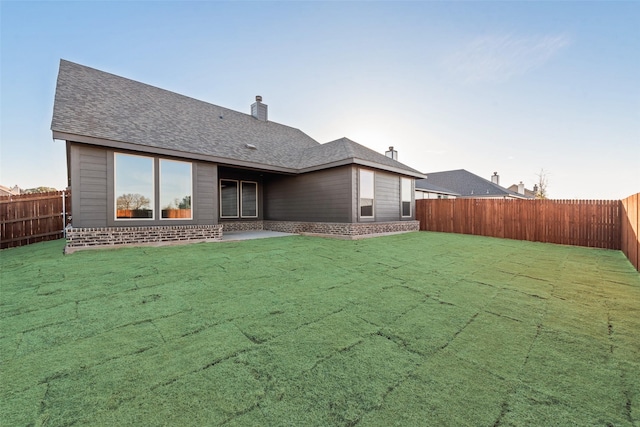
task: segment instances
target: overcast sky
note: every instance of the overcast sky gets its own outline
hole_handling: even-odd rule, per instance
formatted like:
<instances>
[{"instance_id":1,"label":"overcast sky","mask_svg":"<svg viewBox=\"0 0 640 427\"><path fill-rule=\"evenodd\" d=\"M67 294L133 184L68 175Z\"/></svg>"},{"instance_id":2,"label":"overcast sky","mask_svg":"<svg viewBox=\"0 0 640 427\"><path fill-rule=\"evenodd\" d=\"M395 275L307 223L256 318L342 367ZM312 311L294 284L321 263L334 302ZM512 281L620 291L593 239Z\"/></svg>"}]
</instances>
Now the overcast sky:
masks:
<instances>
[{"instance_id":1,"label":"overcast sky","mask_svg":"<svg viewBox=\"0 0 640 427\"><path fill-rule=\"evenodd\" d=\"M1 134L0 185L23 187L50 186L62 189L66 184L65 143L53 140L50 128L58 65L61 58L246 113L258 94L269 107L269 120L298 128L323 144L344 136L382 153L394 145L402 162L426 173L462 168L488 179L497 170L505 187L522 181L531 189L542 169L547 173L551 198L619 199L640 191L640 2L172 2L15 2L1 1Z\"/></svg>"}]
</instances>

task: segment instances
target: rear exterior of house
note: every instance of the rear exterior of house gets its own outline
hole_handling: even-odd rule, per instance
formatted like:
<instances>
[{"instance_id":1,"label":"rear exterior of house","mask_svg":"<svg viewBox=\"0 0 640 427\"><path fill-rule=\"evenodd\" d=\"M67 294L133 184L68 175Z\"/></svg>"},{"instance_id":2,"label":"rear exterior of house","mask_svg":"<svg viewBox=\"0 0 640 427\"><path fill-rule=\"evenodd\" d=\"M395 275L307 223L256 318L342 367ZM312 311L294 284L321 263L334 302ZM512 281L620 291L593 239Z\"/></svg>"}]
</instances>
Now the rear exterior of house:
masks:
<instances>
[{"instance_id":1,"label":"rear exterior of house","mask_svg":"<svg viewBox=\"0 0 640 427\"><path fill-rule=\"evenodd\" d=\"M61 61L52 125L54 138L66 141L69 184L72 190L72 226L67 232L69 249L106 245L219 240L225 231L266 229L299 233L329 234L348 237L394 231L418 230L414 209L414 180L425 176L394 160L345 138L321 145L300 130L268 121L268 109L259 96L251 107L252 115L237 112L66 61Z\"/></svg>"}]
</instances>

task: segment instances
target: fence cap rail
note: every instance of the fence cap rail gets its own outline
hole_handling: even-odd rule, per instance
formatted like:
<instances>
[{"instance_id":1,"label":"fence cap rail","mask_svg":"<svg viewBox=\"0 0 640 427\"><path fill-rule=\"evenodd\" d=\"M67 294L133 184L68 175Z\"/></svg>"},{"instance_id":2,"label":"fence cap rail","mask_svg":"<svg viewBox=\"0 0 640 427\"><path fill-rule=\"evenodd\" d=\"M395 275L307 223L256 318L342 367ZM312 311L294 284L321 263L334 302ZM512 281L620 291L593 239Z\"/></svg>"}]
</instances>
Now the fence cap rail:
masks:
<instances>
[{"instance_id":1,"label":"fence cap rail","mask_svg":"<svg viewBox=\"0 0 640 427\"><path fill-rule=\"evenodd\" d=\"M0 203L7 203L17 201L33 200L46 199L57 197L64 195L66 196L70 195L70 190L63 190L61 191L56 191L40 193L32 193L16 195L10 195L0 196Z\"/></svg>"}]
</instances>

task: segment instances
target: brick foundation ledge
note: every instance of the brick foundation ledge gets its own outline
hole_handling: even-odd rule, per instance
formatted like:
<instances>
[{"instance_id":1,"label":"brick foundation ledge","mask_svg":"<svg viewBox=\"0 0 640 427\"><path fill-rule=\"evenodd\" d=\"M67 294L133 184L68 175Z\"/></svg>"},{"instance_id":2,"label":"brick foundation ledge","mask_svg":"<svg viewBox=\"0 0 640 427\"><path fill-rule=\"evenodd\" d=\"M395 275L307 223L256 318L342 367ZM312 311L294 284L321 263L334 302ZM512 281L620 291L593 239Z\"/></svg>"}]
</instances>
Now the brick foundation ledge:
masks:
<instances>
[{"instance_id":1,"label":"brick foundation ledge","mask_svg":"<svg viewBox=\"0 0 640 427\"><path fill-rule=\"evenodd\" d=\"M84 228L67 228L65 254L85 249L124 246L146 246L151 245L155 246L164 245L216 241L220 241L222 237L222 225L190 225L170 226L124 227Z\"/></svg>"},{"instance_id":2,"label":"brick foundation ledge","mask_svg":"<svg viewBox=\"0 0 640 427\"><path fill-rule=\"evenodd\" d=\"M226 220L220 223L223 227L224 232L247 231L259 231L263 230L263 220L243 221L226 221Z\"/></svg>"},{"instance_id":3,"label":"brick foundation ledge","mask_svg":"<svg viewBox=\"0 0 640 427\"><path fill-rule=\"evenodd\" d=\"M386 234L419 231L420 222L415 220L407 221L377 222L361 223L335 223L313 222L279 221L269 221L265 220L262 227L266 230L293 233L344 238L347 239L356 239L364 237L372 237Z\"/></svg>"}]
</instances>

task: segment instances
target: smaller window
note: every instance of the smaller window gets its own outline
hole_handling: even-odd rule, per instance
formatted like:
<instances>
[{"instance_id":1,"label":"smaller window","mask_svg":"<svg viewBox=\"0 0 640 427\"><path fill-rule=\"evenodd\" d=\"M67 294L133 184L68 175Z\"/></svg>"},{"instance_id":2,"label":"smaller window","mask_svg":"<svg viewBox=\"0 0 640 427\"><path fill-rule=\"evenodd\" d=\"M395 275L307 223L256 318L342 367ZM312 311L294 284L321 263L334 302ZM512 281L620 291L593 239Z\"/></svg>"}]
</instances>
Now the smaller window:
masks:
<instances>
[{"instance_id":1,"label":"smaller window","mask_svg":"<svg viewBox=\"0 0 640 427\"><path fill-rule=\"evenodd\" d=\"M224 218L237 218L239 209L238 192L238 181L232 180L220 180L220 216Z\"/></svg>"},{"instance_id":2,"label":"smaller window","mask_svg":"<svg viewBox=\"0 0 640 427\"><path fill-rule=\"evenodd\" d=\"M401 213L402 217L411 217L411 190L412 184L410 179L406 178L401 178Z\"/></svg>"},{"instance_id":3,"label":"smaller window","mask_svg":"<svg viewBox=\"0 0 640 427\"><path fill-rule=\"evenodd\" d=\"M242 181L241 184L242 193L241 202L241 216L254 218L258 216L257 202L258 198L257 189L257 182L250 182Z\"/></svg>"},{"instance_id":4,"label":"smaller window","mask_svg":"<svg viewBox=\"0 0 640 427\"><path fill-rule=\"evenodd\" d=\"M360 217L374 217L374 180L375 176L373 171L365 170L359 170L359 197Z\"/></svg>"}]
</instances>

